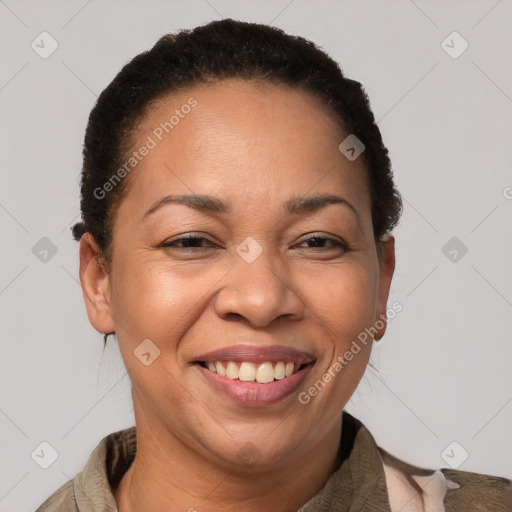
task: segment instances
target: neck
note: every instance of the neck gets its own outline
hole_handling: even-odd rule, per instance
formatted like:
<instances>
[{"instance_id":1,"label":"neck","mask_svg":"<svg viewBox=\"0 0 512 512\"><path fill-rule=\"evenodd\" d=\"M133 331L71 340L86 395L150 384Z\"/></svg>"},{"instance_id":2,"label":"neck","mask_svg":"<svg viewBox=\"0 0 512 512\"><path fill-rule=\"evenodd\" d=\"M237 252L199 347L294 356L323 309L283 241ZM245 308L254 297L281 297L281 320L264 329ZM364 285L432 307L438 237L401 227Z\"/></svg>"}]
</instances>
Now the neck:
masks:
<instances>
[{"instance_id":1,"label":"neck","mask_svg":"<svg viewBox=\"0 0 512 512\"><path fill-rule=\"evenodd\" d=\"M233 465L220 461L210 460L179 441L164 429L137 422L137 450L135 459L118 486L113 492L120 512L139 512L154 510L201 512L207 510L211 512L251 511L271 510L278 512L294 512L312 498L324 485L338 464L337 454L341 435L341 417L318 443L303 451L297 450L279 465L259 466Z\"/></svg>"}]
</instances>

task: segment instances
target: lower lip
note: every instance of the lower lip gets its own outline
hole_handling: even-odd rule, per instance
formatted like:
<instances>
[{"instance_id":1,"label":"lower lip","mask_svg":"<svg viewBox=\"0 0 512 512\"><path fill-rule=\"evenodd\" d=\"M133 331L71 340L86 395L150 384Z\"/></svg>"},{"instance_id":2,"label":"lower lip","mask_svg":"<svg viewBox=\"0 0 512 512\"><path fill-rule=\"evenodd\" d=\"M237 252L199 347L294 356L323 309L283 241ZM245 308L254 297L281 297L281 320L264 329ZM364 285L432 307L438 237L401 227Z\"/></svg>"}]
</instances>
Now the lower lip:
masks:
<instances>
[{"instance_id":1,"label":"lower lip","mask_svg":"<svg viewBox=\"0 0 512 512\"><path fill-rule=\"evenodd\" d=\"M221 376L199 365L197 367L201 373L213 386L216 390L221 392L238 404L245 406L259 407L272 405L277 403L289 396L297 390L313 366L312 362L291 376L265 384L261 384L256 382L245 382Z\"/></svg>"}]
</instances>

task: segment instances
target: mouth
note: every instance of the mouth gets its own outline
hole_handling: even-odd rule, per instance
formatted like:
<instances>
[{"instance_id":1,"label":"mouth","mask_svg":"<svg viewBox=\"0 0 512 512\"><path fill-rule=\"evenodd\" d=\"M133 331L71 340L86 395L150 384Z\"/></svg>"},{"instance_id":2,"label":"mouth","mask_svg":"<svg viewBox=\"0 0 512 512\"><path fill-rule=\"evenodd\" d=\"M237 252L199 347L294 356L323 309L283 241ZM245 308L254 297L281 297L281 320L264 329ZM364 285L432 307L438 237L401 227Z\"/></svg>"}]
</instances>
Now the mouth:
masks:
<instances>
[{"instance_id":1,"label":"mouth","mask_svg":"<svg viewBox=\"0 0 512 512\"><path fill-rule=\"evenodd\" d=\"M260 384L267 384L276 380L280 380L288 378L295 374L304 368L306 364L295 363L291 361L279 361L274 363L270 361L266 361L262 363L254 363L250 361L219 361L213 362L199 361L198 364L209 371L232 380L237 380L241 382L256 382Z\"/></svg>"},{"instance_id":2,"label":"mouth","mask_svg":"<svg viewBox=\"0 0 512 512\"><path fill-rule=\"evenodd\" d=\"M200 356L193 363L211 386L218 392L240 405L249 406L268 406L279 402L297 390L315 363L315 359L310 354L286 347L278 346L263 347L259 346L239 345Z\"/></svg>"}]
</instances>

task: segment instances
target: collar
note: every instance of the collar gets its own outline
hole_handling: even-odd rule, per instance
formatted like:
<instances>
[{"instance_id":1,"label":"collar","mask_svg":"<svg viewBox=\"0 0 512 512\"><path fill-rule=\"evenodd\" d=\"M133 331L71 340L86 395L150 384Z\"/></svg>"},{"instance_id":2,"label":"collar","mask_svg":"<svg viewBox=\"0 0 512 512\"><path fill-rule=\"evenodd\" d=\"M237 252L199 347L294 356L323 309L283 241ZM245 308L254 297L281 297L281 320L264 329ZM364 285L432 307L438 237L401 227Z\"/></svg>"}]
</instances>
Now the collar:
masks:
<instances>
[{"instance_id":1,"label":"collar","mask_svg":"<svg viewBox=\"0 0 512 512\"><path fill-rule=\"evenodd\" d=\"M338 455L341 462L339 466L330 477L324 486L313 498L300 508L298 512L331 512L335 510L346 510L352 512L391 512L390 504L386 484L386 479L379 451L374 439L362 423L347 412L343 410L341 440Z\"/></svg>"},{"instance_id":2,"label":"collar","mask_svg":"<svg viewBox=\"0 0 512 512\"><path fill-rule=\"evenodd\" d=\"M386 479L378 448L372 436L360 421L344 411L342 421L342 433L338 457L340 464L317 495L300 508L299 512L317 512L348 509L352 512L367 511L391 512L386 486ZM110 434L104 438L91 454L83 471L75 476L73 483L74 496L80 512L117 512L117 506L111 488L116 486L135 458L136 450L136 426Z\"/></svg>"},{"instance_id":3,"label":"collar","mask_svg":"<svg viewBox=\"0 0 512 512\"><path fill-rule=\"evenodd\" d=\"M338 458L339 464L322 489L297 511L300 512L331 512L335 510L346 510L352 512L391 512L397 510L404 512L440 512L456 510L459 499L454 491L466 483L461 472L439 471L429 470L410 465L396 458L377 445L374 438L362 423L347 412L343 411L342 428ZM137 446L136 426L110 434L104 438L91 454L83 471L75 476L72 481L73 496L79 512L119 512L111 489L117 485L134 460ZM481 476L467 473L470 482L477 482L474 477ZM445 509L445 496L448 504L454 504Z\"/></svg>"}]
</instances>

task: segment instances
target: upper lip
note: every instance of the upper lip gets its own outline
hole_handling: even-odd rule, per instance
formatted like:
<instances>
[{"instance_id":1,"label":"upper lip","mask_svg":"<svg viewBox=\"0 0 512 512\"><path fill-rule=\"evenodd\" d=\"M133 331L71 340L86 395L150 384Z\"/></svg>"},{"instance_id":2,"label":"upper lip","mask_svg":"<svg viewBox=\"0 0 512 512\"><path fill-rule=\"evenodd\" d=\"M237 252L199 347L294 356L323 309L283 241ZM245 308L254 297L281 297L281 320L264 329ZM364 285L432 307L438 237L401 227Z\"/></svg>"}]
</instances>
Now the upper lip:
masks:
<instances>
[{"instance_id":1,"label":"upper lip","mask_svg":"<svg viewBox=\"0 0 512 512\"><path fill-rule=\"evenodd\" d=\"M212 351L195 358L195 362L212 362L219 361L248 362L258 363L265 362L291 362L301 364L307 364L315 361L311 353L300 351L294 348L280 345L268 345L264 346L260 345L240 344L219 349Z\"/></svg>"}]
</instances>

